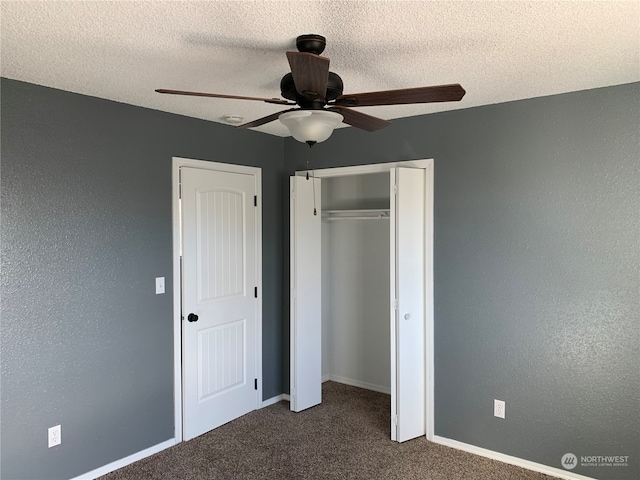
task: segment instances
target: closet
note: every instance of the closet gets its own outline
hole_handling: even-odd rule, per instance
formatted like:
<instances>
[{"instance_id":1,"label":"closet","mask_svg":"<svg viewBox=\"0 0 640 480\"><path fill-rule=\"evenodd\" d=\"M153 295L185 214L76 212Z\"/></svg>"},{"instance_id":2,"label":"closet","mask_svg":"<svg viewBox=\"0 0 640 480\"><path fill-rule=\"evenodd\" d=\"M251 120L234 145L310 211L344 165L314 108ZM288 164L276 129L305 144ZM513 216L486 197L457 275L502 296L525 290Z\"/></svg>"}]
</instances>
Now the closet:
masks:
<instances>
[{"instance_id":1,"label":"closet","mask_svg":"<svg viewBox=\"0 0 640 480\"><path fill-rule=\"evenodd\" d=\"M426 433L426 412L432 399L426 386L433 381L429 378L427 325L432 325L432 262L433 162L428 160L317 170L308 178L305 172L298 172L291 179L291 297L291 410L299 412L322 402L321 383L326 379L391 394L390 431L392 440L403 441Z\"/></svg>"},{"instance_id":2,"label":"closet","mask_svg":"<svg viewBox=\"0 0 640 480\"><path fill-rule=\"evenodd\" d=\"M389 317L390 269L389 255L390 243L390 205L389 172L326 178L322 181L321 202L321 269L322 381L330 380L390 394L390 340Z\"/></svg>"}]
</instances>

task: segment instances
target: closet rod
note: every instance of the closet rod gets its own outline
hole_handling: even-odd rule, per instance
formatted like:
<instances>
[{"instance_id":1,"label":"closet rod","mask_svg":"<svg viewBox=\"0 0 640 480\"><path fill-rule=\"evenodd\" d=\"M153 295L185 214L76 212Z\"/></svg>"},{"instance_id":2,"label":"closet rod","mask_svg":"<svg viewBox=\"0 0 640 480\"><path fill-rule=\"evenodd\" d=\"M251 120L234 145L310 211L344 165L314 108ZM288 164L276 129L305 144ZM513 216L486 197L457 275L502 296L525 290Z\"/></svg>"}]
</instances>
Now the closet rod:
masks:
<instances>
[{"instance_id":1,"label":"closet rod","mask_svg":"<svg viewBox=\"0 0 640 480\"><path fill-rule=\"evenodd\" d=\"M382 215L378 216L346 216L338 217L340 216L330 217L323 217L324 220L329 220L333 221L334 220L375 220L390 219L390 216L386 215Z\"/></svg>"}]
</instances>

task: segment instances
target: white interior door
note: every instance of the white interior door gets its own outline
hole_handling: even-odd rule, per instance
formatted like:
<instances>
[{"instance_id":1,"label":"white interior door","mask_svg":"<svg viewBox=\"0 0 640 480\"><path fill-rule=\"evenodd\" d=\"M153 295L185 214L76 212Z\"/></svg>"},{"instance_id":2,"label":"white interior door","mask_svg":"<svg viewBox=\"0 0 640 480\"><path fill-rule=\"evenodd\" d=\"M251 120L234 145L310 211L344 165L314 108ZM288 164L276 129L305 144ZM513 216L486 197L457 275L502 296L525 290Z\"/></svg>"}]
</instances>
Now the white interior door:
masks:
<instances>
[{"instance_id":1,"label":"white interior door","mask_svg":"<svg viewBox=\"0 0 640 480\"><path fill-rule=\"evenodd\" d=\"M322 327L321 318L321 212L319 207L321 203L321 179L293 176L290 180L291 191L290 220L291 256L290 261L291 301L290 314L291 318L290 327L291 348L290 407L292 411L298 412L321 403L322 397L322 368L321 347ZM314 192L317 212L314 216Z\"/></svg>"},{"instance_id":2,"label":"white interior door","mask_svg":"<svg viewBox=\"0 0 640 480\"><path fill-rule=\"evenodd\" d=\"M256 192L256 181L253 175L181 167L182 203L183 269L182 341L183 363L183 417L184 439L188 440L232 420L257 408L257 292L257 226L254 199Z\"/></svg>"},{"instance_id":3,"label":"white interior door","mask_svg":"<svg viewBox=\"0 0 640 480\"><path fill-rule=\"evenodd\" d=\"M425 283L425 169L396 167L391 169L391 184L396 193L391 196L391 239L392 279L391 283L396 299L391 321L391 354L392 438L401 442L426 434L425 417L426 406L425 385L425 303L424 299Z\"/></svg>"}]
</instances>

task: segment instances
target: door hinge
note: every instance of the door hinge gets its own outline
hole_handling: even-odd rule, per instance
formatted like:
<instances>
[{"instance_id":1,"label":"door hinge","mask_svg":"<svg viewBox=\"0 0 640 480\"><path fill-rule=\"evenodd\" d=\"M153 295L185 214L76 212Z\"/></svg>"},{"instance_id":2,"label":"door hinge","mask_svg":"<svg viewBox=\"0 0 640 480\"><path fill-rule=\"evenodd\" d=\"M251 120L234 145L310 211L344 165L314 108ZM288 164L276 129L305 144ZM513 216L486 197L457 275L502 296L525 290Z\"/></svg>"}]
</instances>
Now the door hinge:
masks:
<instances>
[{"instance_id":1,"label":"door hinge","mask_svg":"<svg viewBox=\"0 0 640 480\"><path fill-rule=\"evenodd\" d=\"M398 308L398 303L397 299L394 299L392 303L394 310L397 310Z\"/></svg>"},{"instance_id":2,"label":"door hinge","mask_svg":"<svg viewBox=\"0 0 640 480\"><path fill-rule=\"evenodd\" d=\"M254 389L257 390L258 390L258 380L256 379L254 379Z\"/></svg>"},{"instance_id":3,"label":"door hinge","mask_svg":"<svg viewBox=\"0 0 640 480\"><path fill-rule=\"evenodd\" d=\"M397 195L397 185L394 185L393 188L394 195Z\"/></svg>"},{"instance_id":4,"label":"door hinge","mask_svg":"<svg viewBox=\"0 0 640 480\"><path fill-rule=\"evenodd\" d=\"M255 195L254 198L254 206L257 207L257 195Z\"/></svg>"},{"instance_id":5,"label":"door hinge","mask_svg":"<svg viewBox=\"0 0 640 480\"><path fill-rule=\"evenodd\" d=\"M398 424L398 417L396 414L393 418L393 424L397 426Z\"/></svg>"},{"instance_id":6,"label":"door hinge","mask_svg":"<svg viewBox=\"0 0 640 480\"><path fill-rule=\"evenodd\" d=\"M256 286L254 290L254 294L255 298L258 298L258 287Z\"/></svg>"}]
</instances>

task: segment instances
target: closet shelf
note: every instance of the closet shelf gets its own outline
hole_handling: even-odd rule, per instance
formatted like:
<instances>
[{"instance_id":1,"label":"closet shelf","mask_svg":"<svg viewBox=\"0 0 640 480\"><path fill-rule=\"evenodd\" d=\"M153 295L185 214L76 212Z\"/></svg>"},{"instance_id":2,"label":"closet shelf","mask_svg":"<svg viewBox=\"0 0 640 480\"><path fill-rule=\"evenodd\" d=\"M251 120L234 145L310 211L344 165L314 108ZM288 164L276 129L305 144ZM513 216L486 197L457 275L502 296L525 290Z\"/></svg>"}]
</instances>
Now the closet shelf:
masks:
<instances>
[{"instance_id":1,"label":"closet shelf","mask_svg":"<svg viewBox=\"0 0 640 480\"><path fill-rule=\"evenodd\" d=\"M322 212L323 219L328 220L365 220L390 219L390 209L342 209L340 210L326 210Z\"/></svg>"}]
</instances>

